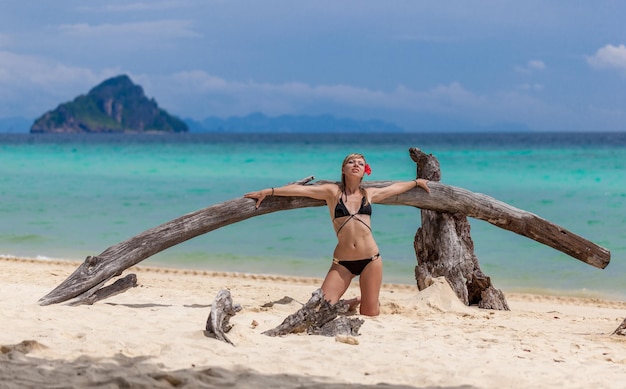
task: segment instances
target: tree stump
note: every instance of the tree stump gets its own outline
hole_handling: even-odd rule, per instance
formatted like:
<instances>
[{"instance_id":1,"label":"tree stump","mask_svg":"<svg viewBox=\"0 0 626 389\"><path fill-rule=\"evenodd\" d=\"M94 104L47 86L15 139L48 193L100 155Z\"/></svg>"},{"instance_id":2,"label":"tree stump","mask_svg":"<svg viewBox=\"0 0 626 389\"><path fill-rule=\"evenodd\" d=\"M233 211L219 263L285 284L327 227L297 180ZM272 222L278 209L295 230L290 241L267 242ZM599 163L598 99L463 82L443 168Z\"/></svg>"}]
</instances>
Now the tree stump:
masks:
<instances>
[{"instance_id":1,"label":"tree stump","mask_svg":"<svg viewBox=\"0 0 626 389\"><path fill-rule=\"evenodd\" d=\"M482 308L501 310L510 310L503 293L492 286L490 278L481 271L477 258L474 252L474 245L470 235L470 225L465 214L459 213L448 213L422 209L421 214L422 226L417 230L414 241L414 247L418 264L414 270L418 288L422 290L431 285L433 278L444 276L460 300L467 305L477 305ZM427 154L416 148L410 148L410 156L417 164L417 177L436 182L440 182L441 174L439 161L431 154Z\"/></svg>"}]
</instances>

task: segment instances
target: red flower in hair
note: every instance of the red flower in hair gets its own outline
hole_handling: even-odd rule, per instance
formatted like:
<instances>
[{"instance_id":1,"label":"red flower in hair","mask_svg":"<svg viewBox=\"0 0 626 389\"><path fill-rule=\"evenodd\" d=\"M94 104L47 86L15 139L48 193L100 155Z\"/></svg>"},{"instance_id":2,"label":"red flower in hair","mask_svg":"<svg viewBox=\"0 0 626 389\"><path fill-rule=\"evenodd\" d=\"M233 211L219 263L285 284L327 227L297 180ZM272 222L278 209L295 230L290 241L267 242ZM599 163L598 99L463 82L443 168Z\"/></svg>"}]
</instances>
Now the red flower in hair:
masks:
<instances>
[{"instance_id":1,"label":"red flower in hair","mask_svg":"<svg viewBox=\"0 0 626 389\"><path fill-rule=\"evenodd\" d=\"M365 164L364 170L365 174L370 175L372 171L370 166L369 164Z\"/></svg>"}]
</instances>

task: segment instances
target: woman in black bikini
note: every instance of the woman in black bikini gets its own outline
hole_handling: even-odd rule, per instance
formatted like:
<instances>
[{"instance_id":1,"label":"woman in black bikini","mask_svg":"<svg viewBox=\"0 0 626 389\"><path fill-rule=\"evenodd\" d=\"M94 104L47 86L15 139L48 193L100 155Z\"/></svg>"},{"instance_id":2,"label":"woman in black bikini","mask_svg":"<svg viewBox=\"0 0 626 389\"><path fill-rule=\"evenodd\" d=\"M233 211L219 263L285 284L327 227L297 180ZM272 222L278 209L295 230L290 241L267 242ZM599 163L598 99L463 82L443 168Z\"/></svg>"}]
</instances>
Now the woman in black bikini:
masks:
<instances>
[{"instance_id":1,"label":"woman in black bikini","mask_svg":"<svg viewBox=\"0 0 626 389\"><path fill-rule=\"evenodd\" d=\"M360 303L360 314L374 316L379 315L379 295L382 282L382 259L372 233L371 224L372 203L377 203L391 196L405 192L417 186L430 193L427 180L421 179L403 182L397 182L383 188L362 188L361 183L365 174L370 174L371 170L362 154L350 154L343 160L341 184L301 185L295 184L248 193L243 197L255 199L257 208L267 196L300 196L323 200L327 203L338 241L333 254L333 262L321 288L326 300L333 304L339 301L355 276L360 276L361 297L351 301L351 305L355 306Z\"/></svg>"}]
</instances>

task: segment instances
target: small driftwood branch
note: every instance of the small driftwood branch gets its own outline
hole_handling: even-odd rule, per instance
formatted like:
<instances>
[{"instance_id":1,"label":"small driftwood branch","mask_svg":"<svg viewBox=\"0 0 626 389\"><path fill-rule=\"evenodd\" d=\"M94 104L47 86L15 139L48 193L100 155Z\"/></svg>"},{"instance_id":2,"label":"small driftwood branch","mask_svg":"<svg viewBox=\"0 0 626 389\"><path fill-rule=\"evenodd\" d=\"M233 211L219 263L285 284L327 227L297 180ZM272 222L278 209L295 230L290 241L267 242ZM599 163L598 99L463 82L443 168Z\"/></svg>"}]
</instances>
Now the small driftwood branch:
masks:
<instances>
[{"instance_id":1,"label":"small driftwood branch","mask_svg":"<svg viewBox=\"0 0 626 389\"><path fill-rule=\"evenodd\" d=\"M274 196L266 198L257 210L254 199L240 198L234 199L193 212L143 232L127 240L111 246L97 256L89 256L68 278L39 300L40 305L54 304L69 300L121 274L126 269L161 251L195 237L225 226L253 217L280 211L325 205L324 201L301 197L284 197ZM405 205L442 212L459 213L482 220L540 242L598 268L605 268L611 259L609 251L557 225L528 212L516 208L487 196L437 182L430 182L431 193L427 193L418 187L402 194L388 198L381 204L394 205ZM364 187L378 187L390 185L394 181L375 181L364 183ZM320 184L329 181L319 181L310 185ZM305 183L313 177L299 181Z\"/></svg>"},{"instance_id":2,"label":"small driftwood branch","mask_svg":"<svg viewBox=\"0 0 626 389\"><path fill-rule=\"evenodd\" d=\"M620 326L613 332L613 335L626 336L626 319L624 319L624 320Z\"/></svg>"},{"instance_id":3,"label":"small driftwood branch","mask_svg":"<svg viewBox=\"0 0 626 389\"><path fill-rule=\"evenodd\" d=\"M312 295L310 299L303 307L293 314L288 316L280 325L273 329L263 332L263 334L270 336L280 336L292 333L297 333L306 332L313 335L334 336L343 335L352 336L356 336L364 320L356 318L348 318L344 316L338 317L341 314L347 313L349 309L349 304L344 301L340 301L336 304L332 305L325 300L321 289L317 289Z\"/></svg>"},{"instance_id":4,"label":"small driftwood branch","mask_svg":"<svg viewBox=\"0 0 626 389\"><path fill-rule=\"evenodd\" d=\"M222 289L218 293L211 307L211 311L206 322L205 332L205 336L211 337L225 342L234 345L230 339L224 334L231 330L232 326L229 322L231 317L232 317L243 308L238 304L234 304L231 295L229 291Z\"/></svg>"},{"instance_id":5,"label":"small driftwood branch","mask_svg":"<svg viewBox=\"0 0 626 389\"><path fill-rule=\"evenodd\" d=\"M85 305L91 305L98 301L105 299L124 292L129 289L137 286L137 279L136 275L131 273L123 278L117 280L112 284L103 288L90 291L78 296L68 304L72 306Z\"/></svg>"}]
</instances>

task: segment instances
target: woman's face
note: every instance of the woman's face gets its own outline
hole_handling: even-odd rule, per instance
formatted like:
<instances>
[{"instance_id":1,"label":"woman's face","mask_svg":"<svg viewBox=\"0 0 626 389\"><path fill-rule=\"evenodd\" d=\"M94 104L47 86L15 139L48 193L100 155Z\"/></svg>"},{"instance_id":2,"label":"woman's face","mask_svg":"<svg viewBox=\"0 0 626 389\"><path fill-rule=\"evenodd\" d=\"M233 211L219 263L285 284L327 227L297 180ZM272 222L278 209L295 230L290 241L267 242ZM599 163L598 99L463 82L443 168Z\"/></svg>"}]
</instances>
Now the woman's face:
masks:
<instances>
[{"instance_id":1,"label":"woman's face","mask_svg":"<svg viewBox=\"0 0 626 389\"><path fill-rule=\"evenodd\" d=\"M363 179L364 174L365 164L366 164L364 159L359 157L352 157L347 160L343 167L342 172L345 176L355 176Z\"/></svg>"}]
</instances>

